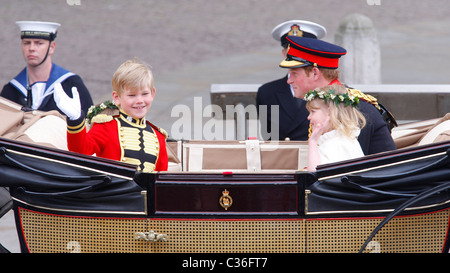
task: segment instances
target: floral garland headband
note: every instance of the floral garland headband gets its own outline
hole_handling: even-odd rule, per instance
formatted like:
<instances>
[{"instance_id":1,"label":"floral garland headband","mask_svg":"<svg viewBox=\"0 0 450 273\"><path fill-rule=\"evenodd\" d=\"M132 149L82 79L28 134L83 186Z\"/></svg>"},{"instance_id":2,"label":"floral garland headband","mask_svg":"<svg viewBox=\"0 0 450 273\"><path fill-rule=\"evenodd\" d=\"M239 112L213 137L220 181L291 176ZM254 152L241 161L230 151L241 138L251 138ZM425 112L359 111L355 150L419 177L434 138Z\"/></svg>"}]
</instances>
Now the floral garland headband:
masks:
<instances>
[{"instance_id":1,"label":"floral garland headband","mask_svg":"<svg viewBox=\"0 0 450 273\"><path fill-rule=\"evenodd\" d=\"M333 102L337 105L336 106L340 103L344 103L346 107L347 106L352 105L350 106L356 107L358 106L360 101L359 97L350 95L347 93L340 93L336 94L334 89L330 89L328 92L322 91L311 90L305 95L304 99L307 101L311 101L316 98L323 99L327 104L329 100Z\"/></svg>"}]
</instances>

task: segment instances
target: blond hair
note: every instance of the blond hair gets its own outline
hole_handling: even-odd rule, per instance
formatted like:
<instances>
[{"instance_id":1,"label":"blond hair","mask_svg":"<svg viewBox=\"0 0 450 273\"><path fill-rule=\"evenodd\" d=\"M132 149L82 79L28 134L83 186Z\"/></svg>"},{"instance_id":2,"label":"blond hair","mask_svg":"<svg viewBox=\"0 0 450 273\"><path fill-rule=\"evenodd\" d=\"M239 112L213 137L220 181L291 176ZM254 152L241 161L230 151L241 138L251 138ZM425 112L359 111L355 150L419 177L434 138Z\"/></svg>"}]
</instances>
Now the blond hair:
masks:
<instances>
[{"instance_id":1,"label":"blond hair","mask_svg":"<svg viewBox=\"0 0 450 273\"><path fill-rule=\"evenodd\" d=\"M112 80L112 89L118 93L118 95L121 95L123 90L129 89L134 90L146 88L154 89L154 80L152 72L148 65L134 58L134 59L126 61L122 64L119 67L114 74Z\"/></svg>"},{"instance_id":2,"label":"blond hair","mask_svg":"<svg viewBox=\"0 0 450 273\"><path fill-rule=\"evenodd\" d=\"M331 126L333 130L334 129L349 137L353 136L355 128L361 129L366 125L366 120L364 116L357 108L350 105L346 106L346 103L335 103L335 101L330 100L326 102L321 99L317 97L307 102L306 107L308 110L321 108L324 104L329 109ZM348 94L347 89L341 85L335 85L331 85L320 88L315 89L315 91L320 92L324 92L328 93L332 89L335 95L342 94Z\"/></svg>"}]
</instances>

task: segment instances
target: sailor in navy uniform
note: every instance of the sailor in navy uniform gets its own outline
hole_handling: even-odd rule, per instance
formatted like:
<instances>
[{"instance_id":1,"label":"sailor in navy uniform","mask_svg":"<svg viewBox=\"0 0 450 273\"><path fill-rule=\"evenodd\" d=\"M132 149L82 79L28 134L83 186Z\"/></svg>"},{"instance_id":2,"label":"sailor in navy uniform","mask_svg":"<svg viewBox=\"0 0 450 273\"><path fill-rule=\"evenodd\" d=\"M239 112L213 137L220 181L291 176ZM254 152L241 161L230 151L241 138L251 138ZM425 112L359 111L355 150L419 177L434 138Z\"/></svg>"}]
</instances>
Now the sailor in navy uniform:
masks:
<instances>
[{"instance_id":1,"label":"sailor in navy uniform","mask_svg":"<svg viewBox=\"0 0 450 273\"><path fill-rule=\"evenodd\" d=\"M12 80L4 86L0 96L22 105L24 111L37 110L43 111L58 110L61 114L65 114L57 107L54 96L54 88L57 83L61 83L65 92L72 98L72 88L77 88L82 108L86 113L93 102L88 90L79 76L53 63L51 59L55 49L55 39L57 34L57 30L60 24L51 22L29 21L19 21L15 23L19 26L21 32L22 46L22 52L26 61L26 67Z\"/></svg>"},{"instance_id":2,"label":"sailor in navy uniform","mask_svg":"<svg viewBox=\"0 0 450 273\"><path fill-rule=\"evenodd\" d=\"M284 77L264 84L258 89L256 101L257 110L261 111L259 106L266 105L267 107L267 130L263 127L261 131L269 133L269 137L263 136L264 140L275 135L272 131L271 124L272 106L279 106L279 119L275 121L278 125L279 131L277 140L308 140L308 135L309 121L307 120L308 112L306 108L306 103L303 99L295 98L291 86L287 83L288 75ZM283 56L286 57L286 53L288 45L286 38L289 35L322 39L326 34L326 29L322 26L312 22L300 20L291 20L280 24L272 30L272 37L277 41L281 42ZM263 120L260 115L260 121L263 122ZM262 127L266 124L261 124Z\"/></svg>"},{"instance_id":3,"label":"sailor in navy uniform","mask_svg":"<svg viewBox=\"0 0 450 273\"><path fill-rule=\"evenodd\" d=\"M280 67L289 69L291 75L287 82L292 85L297 98L304 98L304 95L310 90L328 85L337 84L343 85L338 79L339 74L338 71L340 57L348 53L344 48L321 40L302 37L288 36L289 48L285 59L280 63ZM389 115L385 115L386 111L378 102L377 99L358 90L346 87L350 94L359 98L360 102L358 109L362 112L366 119L366 125L362 129L358 139L365 155L377 153L396 149L388 124L396 124L395 119Z\"/></svg>"}]
</instances>

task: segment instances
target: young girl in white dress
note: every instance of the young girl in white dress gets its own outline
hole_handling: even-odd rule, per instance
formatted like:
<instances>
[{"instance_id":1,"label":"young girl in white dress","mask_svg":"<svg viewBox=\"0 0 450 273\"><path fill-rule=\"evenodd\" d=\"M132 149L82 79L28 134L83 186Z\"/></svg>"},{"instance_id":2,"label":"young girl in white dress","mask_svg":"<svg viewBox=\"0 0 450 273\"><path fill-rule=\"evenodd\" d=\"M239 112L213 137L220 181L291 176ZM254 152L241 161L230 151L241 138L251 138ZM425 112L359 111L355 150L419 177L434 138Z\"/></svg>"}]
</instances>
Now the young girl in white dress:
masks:
<instances>
[{"instance_id":1,"label":"young girl in white dress","mask_svg":"<svg viewBox=\"0 0 450 273\"><path fill-rule=\"evenodd\" d=\"M348 94L346 88L341 85L330 85L325 87L319 88L308 92L305 96L307 103L306 107L310 113L308 119L311 125L312 131L311 135L308 141L308 171L316 171L317 165L335 162L365 156L357 139L361 130L365 125L365 118L356 108L359 103L359 99Z\"/></svg>"}]
</instances>

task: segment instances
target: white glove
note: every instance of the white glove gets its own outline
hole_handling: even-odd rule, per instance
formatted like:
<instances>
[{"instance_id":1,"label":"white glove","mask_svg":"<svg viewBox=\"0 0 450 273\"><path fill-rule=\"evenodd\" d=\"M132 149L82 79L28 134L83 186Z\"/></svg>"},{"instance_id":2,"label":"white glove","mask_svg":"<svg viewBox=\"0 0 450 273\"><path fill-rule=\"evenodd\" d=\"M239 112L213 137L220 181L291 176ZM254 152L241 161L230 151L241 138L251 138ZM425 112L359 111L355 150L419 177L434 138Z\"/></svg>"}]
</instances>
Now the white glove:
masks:
<instances>
[{"instance_id":1,"label":"white glove","mask_svg":"<svg viewBox=\"0 0 450 273\"><path fill-rule=\"evenodd\" d=\"M75 120L81 117L81 105L78 91L76 87L72 87L73 98L70 98L65 92L61 84L57 83L54 88L54 99L59 109L71 120Z\"/></svg>"}]
</instances>

